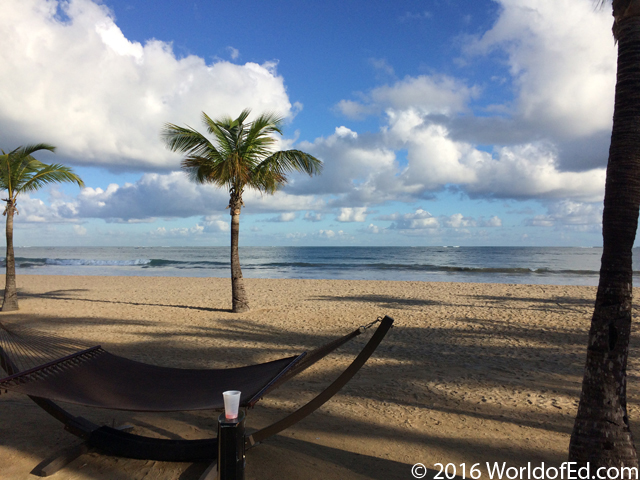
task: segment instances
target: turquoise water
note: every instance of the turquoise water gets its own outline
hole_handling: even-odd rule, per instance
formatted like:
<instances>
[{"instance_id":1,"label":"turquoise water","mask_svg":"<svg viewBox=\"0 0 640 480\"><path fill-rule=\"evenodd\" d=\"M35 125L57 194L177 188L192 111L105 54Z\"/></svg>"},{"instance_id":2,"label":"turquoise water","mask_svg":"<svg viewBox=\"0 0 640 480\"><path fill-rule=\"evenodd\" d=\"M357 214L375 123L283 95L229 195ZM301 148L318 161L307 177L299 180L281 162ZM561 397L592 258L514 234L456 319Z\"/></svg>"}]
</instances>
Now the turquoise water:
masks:
<instances>
[{"instance_id":1,"label":"turquoise water","mask_svg":"<svg viewBox=\"0 0 640 480\"><path fill-rule=\"evenodd\" d=\"M239 250L244 277L251 278L341 279L390 280L579 285L597 285L602 248L512 247L246 247ZM15 249L18 273L30 274L218 277L229 277L229 247L29 247Z\"/></svg>"}]
</instances>

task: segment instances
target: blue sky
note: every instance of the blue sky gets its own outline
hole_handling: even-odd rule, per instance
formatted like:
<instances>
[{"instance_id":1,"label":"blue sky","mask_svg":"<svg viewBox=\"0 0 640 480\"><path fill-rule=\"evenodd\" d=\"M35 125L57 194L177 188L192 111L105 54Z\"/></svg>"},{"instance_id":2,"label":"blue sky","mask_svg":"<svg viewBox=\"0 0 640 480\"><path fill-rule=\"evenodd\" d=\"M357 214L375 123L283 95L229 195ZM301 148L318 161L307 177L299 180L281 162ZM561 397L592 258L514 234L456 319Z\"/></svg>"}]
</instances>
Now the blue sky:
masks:
<instances>
[{"instance_id":1,"label":"blue sky","mask_svg":"<svg viewBox=\"0 0 640 480\"><path fill-rule=\"evenodd\" d=\"M402 1L244 2L120 0L5 0L0 25L4 46L0 54L0 145L5 151L26 143L47 142L57 146L57 154L40 154L41 161L68 163L83 177L87 188L55 187L21 198L15 225L15 245L228 245L229 237L228 193L211 187L191 184L179 168L180 157L164 148L158 133L165 122L200 128L201 111L212 117L237 114L245 108L276 111L287 119L280 147L306 150L324 161L324 173L318 177L293 176L287 188L270 198L247 192L241 220L241 245L601 245L602 197L613 106L616 51L610 31L610 10L597 8L593 0Z\"/></svg>"}]
</instances>

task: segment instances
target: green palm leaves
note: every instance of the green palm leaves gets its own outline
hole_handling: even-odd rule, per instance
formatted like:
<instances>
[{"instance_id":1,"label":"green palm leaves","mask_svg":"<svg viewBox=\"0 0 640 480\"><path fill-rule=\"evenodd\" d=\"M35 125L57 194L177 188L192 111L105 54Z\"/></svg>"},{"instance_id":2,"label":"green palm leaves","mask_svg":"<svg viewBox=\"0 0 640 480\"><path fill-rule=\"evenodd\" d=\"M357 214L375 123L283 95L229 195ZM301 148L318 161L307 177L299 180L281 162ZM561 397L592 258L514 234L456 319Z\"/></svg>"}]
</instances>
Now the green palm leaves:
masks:
<instances>
[{"instance_id":1,"label":"green palm leaves","mask_svg":"<svg viewBox=\"0 0 640 480\"><path fill-rule=\"evenodd\" d=\"M55 151L55 147L47 144L34 144L20 147L8 153L3 152L0 156L0 189L8 191L8 199L14 202L19 193L35 191L49 184L56 183L75 183L82 188L84 185L83 181L69 168L59 164L45 164L34 158L32 154L41 150Z\"/></svg>"},{"instance_id":2,"label":"green palm leaves","mask_svg":"<svg viewBox=\"0 0 640 480\"><path fill-rule=\"evenodd\" d=\"M296 150L272 152L276 145L275 134L282 134L281 128L283 119L275 114L267 113L258 116L254 121L245 123L251 111L246 108L238 118L223 117L215 121L203 112L202 119L207 131L213 138L214 142L192 128L166 124L162 136L168 148L173 151L185 154L181 165L193 181L200 183L212 183L218 186L241 192L246 186L267 193L273 193L287 183L287 173L301 172L313 175L320 173L322 169L322 162L309 154Z\"/></svg>"},{"instance_id":3,"label":"green palm leaves","mask_svg":"<svg viewBox=\"0 0 640 480\"><path fill-rule=\"evenodd\" d=\"M69 168L59 164L45 164L34 158L31 154L42 150L55 151L55 146L42 143L30 145L22 146L8 153L2 151L0 158L0 190L6 190L8 195L2 200L6 202L4 213L6 217L6 271L4 295L2 311L9 311L18 310L18 304L15 269L15 263L13 243L13 216L17 213L16 204L17 196L21 193L35 191L49 184L71 182L83 188L84 182Z\"/></svg>"},{"instance_id":4,"label":"green palm leaves","mask_svg":"<svg viewBox=\"0 0 640 480\"><path fill-rule=\"evenodd\" d=\"M282 135L283 118L271 112L260 115L251 122L246 122L251 110L245 109L237 118L223 117L217 120L213 120L203 112L202 121L213 141L190 127L182 127L172 124L166 124L161 134L169 150L185 154L181 165L193 181L200 183L209 183L229 189L230 197L229 205L231 217L231 253L232 311L237 313L249 310L249 304L244 287L238 252L239 236L239 218L242 205L242 195L246 187L252 188L264 193L273 194L287 183L287 175L296 171L312 175L319 174L322 169L322 162L313 156L298 150L274 151L277 144L276 134Z\"/></svg>"}]
</instances>

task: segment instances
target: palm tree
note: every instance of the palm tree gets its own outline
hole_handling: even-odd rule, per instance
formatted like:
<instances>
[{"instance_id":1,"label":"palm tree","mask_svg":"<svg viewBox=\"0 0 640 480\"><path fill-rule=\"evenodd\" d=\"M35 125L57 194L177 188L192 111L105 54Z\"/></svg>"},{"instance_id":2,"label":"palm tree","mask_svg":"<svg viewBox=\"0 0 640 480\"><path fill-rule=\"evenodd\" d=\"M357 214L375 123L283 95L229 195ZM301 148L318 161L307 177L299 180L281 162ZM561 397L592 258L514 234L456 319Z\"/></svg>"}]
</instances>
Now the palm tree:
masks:
<instances>
[{"instance_id":1,"label":"palm tree","mask_svg":"<svg viewBox=\"0 0 640 480\"><path fill-rule=\"evenodd\" d=\"M239 216L243 205L242 195L247 187L266 193L273 194L287 183L287 174L296 171L312 175L321 173L322 162L314 157L299 150L273 151L276 140L274 134L282 134L283 118L273 113L264 113L251 122L245 122L251 111L247 108L236 118L224 117L214 121L203 112L202 119L208 133L214 137L214 142L190 127L180 127L173 124L166 124L162 132L162 136L168 148L173 151L186 154L180 165L196 183L209 183L228 189L230 196L229 207L231 218L231 268L232 290L232 312L242 312L250 309L243 281L238 252L239 232Z\"/></svg>"},{"instance_id":2,"label":"palm tree","mask_svg":"<svg viewBox=\"0 0 640 480\"><path fill-rule=\"evenodd\" d=\"M614 36L618 44L617 76L613 126L606 178L603 219L603 251L597 296L591 325L580 401L570 443L569 459L583 466L590 462L591 472L600 467L638 467L638 460L629 424L626 396L626 373L632 317L632 249L636 235L640 202L640 69L640 0L613 0Z\"/></svg>"},{"instance_id":3,"label":"palm tree","mask_svg":"<svg viewBox=\"0 0 640 480\"><path fill-rule=\"evenodd\" d=\"M45 144L34 144L20 147L8 153L3 152L0 156L0 190L7 190L7 197L2 200L7 203L3 214L6 216L6 278L2 311L13 311L18 309L18 302L16 286L15 265L13 242L13 215L19 213L16 207L18 195L24 192L31 192L39 189L48 184L67 182L76 183L81 187L85 186L83 181L67 167L57 164L47 165L35 159L32 154L40 150L55 151L55 147Z\"/></svg>"}]
</instances>

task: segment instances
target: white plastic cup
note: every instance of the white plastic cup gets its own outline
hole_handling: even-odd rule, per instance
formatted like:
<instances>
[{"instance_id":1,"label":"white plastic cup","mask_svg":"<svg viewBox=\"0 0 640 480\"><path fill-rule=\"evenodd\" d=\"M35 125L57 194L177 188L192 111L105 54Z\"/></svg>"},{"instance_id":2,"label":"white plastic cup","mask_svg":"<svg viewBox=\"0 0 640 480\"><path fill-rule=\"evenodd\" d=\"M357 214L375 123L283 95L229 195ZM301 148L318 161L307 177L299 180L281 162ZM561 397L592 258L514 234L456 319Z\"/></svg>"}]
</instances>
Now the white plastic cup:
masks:
<instances>
[{"instance_id":1,"label":"white plastic cup","mask_svg":"<svg viewBox=\"0 0 640 480\"><path fill-rule=\"evenodd\" d=\"M237 419L239 410L241 391L224 391L223 394L225 413L225 418L228 420L233 420Z\"/></svg>"}]
</instances>

